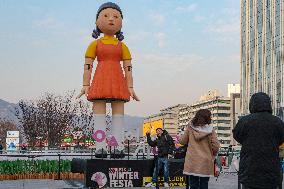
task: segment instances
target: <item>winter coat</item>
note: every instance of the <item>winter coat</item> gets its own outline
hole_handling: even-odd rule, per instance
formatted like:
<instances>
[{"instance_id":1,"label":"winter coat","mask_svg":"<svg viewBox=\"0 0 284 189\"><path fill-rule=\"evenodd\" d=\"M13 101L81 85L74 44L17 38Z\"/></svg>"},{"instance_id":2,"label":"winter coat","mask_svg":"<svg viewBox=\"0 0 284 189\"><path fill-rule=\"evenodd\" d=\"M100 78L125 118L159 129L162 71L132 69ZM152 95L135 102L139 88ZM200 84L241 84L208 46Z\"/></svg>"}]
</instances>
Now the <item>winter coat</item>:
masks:
<instances>
[{"instance_id":1,"label":"winter coat","mask_svg":"<svg viewBox=\"0 0 284 189\"><path fill-rule=\"evenodd\" d=\"M214 131L212 126L208 125L195 127L190 124L185 131L184 135L180 136L179 142L183 145L188 144L187 152L186 154L183 173L189 175L197 176L202 177L207 177L214 176L214 159L217 154L220 147L220 144L217 138L216 132Z\"/></svg>"},{"instance_id":2,"label":"winter coat","mask_svg":"<svg viewBox=\"0 0 284 189\"><path fill-rule=\"evenodd\" d=\"M251 98L249 106L250 114L241 118L233 130L233 138L242 145L240 157L239 172L239 181L247 187L266 188L275 188L281 181L279 154L279 145L284 142L284 125L281 119L272 115L272 111L270 99L265 93L256 93Z\"/></svg>"},{"instance_id":3,"label":"winter coat","mask_svg":"<svg viewBox=\"0 0 284 189\"><path fill-rule=\"evenodd\" d=\"M158 157L168 157L169 154L173 154L175 147L172 137L170 136L166 130L163 130L163 131L162 135L157 137L156 139L152 141L150 134L147 134L147 143L152 147L157 147L158 149Z\"/></svg>"}]
</instances>

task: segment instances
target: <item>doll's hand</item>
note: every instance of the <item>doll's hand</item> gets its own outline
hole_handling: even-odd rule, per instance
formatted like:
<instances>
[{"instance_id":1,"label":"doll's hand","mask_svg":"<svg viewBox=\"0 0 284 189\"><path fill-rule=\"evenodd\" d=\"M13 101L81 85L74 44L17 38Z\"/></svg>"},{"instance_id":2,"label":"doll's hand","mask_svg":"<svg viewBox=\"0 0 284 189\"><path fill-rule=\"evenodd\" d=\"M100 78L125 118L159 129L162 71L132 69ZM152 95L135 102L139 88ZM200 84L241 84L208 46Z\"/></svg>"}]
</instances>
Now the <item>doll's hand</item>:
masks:
<instances>
[{"instance_id":1,"label":"doll's hand","mask_svg":"<svg viewBox=\"0 0 284 189\"><path fill-rule=\"evenodd\" d=\"M83 86L83 89L82 87L80 94L75 98L78 99L85 94L86 98L90 87L91 86Z\"/></svg>"},{"instance_id":2,"label":"doll's hand","mask_svg":"<svg viewBox=\"0 0 284 189\"><path fill-rule=\"evenodd\" d=\"M131 87L132 88L129 87L128 89L131 97L135 100L138 101L140 101L138 97L135 93L134 89Z\"/></svg>"}]
</instances>

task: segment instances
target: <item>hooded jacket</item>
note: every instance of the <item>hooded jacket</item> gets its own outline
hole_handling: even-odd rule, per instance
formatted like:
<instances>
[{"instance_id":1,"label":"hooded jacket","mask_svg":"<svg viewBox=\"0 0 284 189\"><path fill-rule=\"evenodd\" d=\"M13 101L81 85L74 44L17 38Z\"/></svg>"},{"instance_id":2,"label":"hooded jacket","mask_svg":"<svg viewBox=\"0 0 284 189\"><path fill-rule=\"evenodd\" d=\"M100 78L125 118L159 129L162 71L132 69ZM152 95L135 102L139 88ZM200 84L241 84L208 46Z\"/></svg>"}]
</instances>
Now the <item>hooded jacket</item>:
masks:
<instances>
[{"instance_id":1,"label":"hooded jacket","mask_svg":"<svg viewBox=\"0 0 284 189\"><path fill-rule=\"evenodd\" d=\"M159 135L153 142L151 139L150 134L147 134L147 143L152 147L157 147L158 149L158 157L168 157L169 154L173 154L173 153L175 146L172 138L165 129L163 132L160 137Z\"/></svg>"},{"instance_id":2,"label":"hooded jacket","mask_svg":"<svg viewBox=\"0 0 284 189\"><path fill-rule=\"evenodd\" d=\"M240 157L239 174L239 181L247 187L266 188L274 188L281 182L281 178L279 154L279 147L284 141L284 124L280 118L272 115L272 111L270 99L267 94L260 92L252 95L249 106L250 114L241 118L233 130L233 136L235 140L239 142L242 146Z\"/></svg>"},{"instance_id":3,"label":"hooded jacket","mask_svg":"<svg viewBox=\"0 0 284 189\"><path fill-rule=\"evenodd\" d=\"M204 177L214 176L214 162L215 156L218 152L220 145L219 141L217 140L217 136L212 126L208 125L195 127L190 124L185 131L184 135L182 135L179 141L182 145L188 145L185 160L183 173L189 175Z\"/></svg>"}]
</instances>

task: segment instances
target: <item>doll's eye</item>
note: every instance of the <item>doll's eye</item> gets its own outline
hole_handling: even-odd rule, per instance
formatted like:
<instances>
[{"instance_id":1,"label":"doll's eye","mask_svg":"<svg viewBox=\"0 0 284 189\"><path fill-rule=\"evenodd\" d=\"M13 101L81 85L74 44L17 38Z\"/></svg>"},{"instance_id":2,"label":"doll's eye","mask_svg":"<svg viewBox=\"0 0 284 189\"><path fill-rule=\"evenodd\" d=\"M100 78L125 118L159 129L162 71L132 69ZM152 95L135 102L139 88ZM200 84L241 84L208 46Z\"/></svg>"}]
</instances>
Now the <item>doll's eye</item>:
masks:
<instances>
[{"instance_id":1,"label":"doll's eye","mask_svg":"<svg viewBox=\"0 0 284 189\"><path fill-rule=\"evenodd\" d=\"M104 17L107 17L107 14L105 14Z\"/></svg>"},{"instance_id":2,"label":"doll's eye","mask_svg":"<svg viewBox=\"0 0 284 189\"><path fill-rule=\"evenodd\" d=\"M118 18L117 14L116 16L115 14L114 18Z\"/></svg>"}]
</instances>

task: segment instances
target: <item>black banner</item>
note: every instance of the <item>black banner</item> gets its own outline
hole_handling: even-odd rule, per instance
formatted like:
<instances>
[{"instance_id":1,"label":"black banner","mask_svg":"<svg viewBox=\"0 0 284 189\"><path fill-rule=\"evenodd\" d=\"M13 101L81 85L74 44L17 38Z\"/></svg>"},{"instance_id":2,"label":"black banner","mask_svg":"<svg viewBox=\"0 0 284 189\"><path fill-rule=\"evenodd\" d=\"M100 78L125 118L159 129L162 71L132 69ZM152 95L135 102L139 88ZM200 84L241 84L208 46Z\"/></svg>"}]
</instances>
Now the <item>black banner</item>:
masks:
<instances>
[{"instance_id":1,"label":"black banner","mask_svg":"<svg viewBox=\"0 0 284 189\"><path fill-rule=\"evenodd\" d=\"M153 172L154 168L154 160L120 160L93 159L87 160L86 167L86 187L94 187L98 188L106 186L111 187L125 188L126 187L142 187L151 182ZM183 171L183 165L184 163L182 159L170 159L170 171L169 186L186 186L185 177L182 173ZM161 168L160 172L159 183L163 184L164 180L162 170Z\"/></svg>"}]
</instances>

